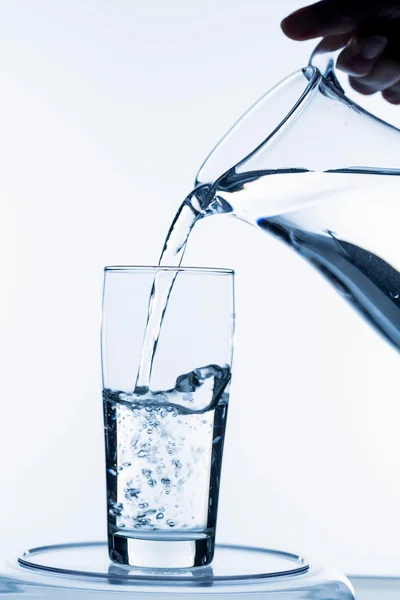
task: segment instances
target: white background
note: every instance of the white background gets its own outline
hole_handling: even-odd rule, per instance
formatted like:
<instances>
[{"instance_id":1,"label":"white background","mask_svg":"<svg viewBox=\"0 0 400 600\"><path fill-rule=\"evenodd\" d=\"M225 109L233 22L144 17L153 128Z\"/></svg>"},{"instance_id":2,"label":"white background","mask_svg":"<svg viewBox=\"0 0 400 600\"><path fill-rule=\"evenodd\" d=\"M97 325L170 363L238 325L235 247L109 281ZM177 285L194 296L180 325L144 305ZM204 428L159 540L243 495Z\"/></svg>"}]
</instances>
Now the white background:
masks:
<instances>
[{"instance_id":1,"label":"white background","mask_svg":"<svg viewBox=\"0 0 400 600\"><path fill-rule=\"evenodd\" d=\"M290 42L280 32L279 23L299 2L258 0L150 0L146 2L93 0L2 0L0 7L0 180L1 322L0 551L5 554L29 545L105 537L105 525L99 337L102 271L105 264L155 264L171 217L190 187L205 155L237 117L274 83L306 63L313 44ZM185 264L211 264L234 267L237 272L237 347L220 516L220 539L295 551L348 572L400 575L398 540L400 536L400 411L397 356L307 264L278 242L226 217L204 221L194 233ZM400 111L377 98L359 100L386 119L400 125Z\"/></svg>"}]
</instances>

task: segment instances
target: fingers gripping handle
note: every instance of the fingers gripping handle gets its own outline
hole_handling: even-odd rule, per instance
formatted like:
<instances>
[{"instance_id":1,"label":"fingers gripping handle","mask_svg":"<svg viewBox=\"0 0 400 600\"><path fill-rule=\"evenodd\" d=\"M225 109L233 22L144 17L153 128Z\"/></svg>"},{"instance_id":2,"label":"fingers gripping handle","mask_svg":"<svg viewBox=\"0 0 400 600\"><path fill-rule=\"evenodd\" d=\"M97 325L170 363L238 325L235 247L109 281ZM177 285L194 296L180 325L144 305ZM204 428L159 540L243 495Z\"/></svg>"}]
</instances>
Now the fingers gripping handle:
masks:
<instances>
[{"instance_id":1,"label":"fingers gripping handle","mask_svg":"<svg viewBox=\"0 0 400 600\"><path fill-rule=\"evenodd\" d=\"M340 83L337 78L335 68L337 58L342 49L332 50L326 45L323 39L316 47L312 53L309 60L309 65L317 68L326 80L328 81L336 88L344 94L345 93Z\"/></svg>"}]
</instances>

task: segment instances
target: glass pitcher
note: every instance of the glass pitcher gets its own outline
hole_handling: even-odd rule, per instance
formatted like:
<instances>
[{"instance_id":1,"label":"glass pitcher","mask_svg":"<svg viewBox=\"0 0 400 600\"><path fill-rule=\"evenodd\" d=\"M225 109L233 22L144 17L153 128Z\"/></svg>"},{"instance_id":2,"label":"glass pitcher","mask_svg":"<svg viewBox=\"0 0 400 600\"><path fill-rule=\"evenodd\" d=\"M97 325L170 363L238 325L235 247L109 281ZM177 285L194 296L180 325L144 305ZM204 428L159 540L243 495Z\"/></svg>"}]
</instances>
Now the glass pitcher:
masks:
<instances>
[{"instance_id":1,"label":"glass pitcher","mask_svg":"<svg viewBox=\"0 0 400 600\"><path fill-rule=\"evenodd\" d=\"M273 235L288 244L317 268L391 343L400 349L400 245L398 227L400 216L400 131L364 110L346 96L335 75L335 54L320 54L317 49L312 56L308 66L285 79L264 96L238 121L213 150L198 172L195 189L186 201L199 217L221 213L228 213Z\"/></svg>"}]
</instances>

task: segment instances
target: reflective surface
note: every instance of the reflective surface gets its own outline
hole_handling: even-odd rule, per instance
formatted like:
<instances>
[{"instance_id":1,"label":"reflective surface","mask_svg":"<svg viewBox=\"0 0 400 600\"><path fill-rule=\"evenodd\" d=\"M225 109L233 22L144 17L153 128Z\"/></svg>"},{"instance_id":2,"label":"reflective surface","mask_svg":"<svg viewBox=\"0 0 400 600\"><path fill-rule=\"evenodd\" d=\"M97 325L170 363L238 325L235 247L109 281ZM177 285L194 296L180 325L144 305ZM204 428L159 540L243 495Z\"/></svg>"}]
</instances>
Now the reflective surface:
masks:
<instances>
[{"instance_id":1,"label":"reflective surface","mask_svg":"<svg viewBox=\"0 0 400 600\"><path fill-rule=\"evenodd\" d=\"M24 553L18 561L11 561L3 567L3 574L0 578L0 597L21 597L31 600L39 598L71 600L109 598L116 594L139 598L179 598L186 599L207 594L208 599L240 596L241 600L266 597L270 600L354 600L352 588L347 579L335 570L313 565L309 567L301 557L291 554L263 549L231 546L217 546L215 560L212 566L184 570L134 569L109 562L107 551L107 543L66 544L35 549Z\"/></svg>"}]
</instances>

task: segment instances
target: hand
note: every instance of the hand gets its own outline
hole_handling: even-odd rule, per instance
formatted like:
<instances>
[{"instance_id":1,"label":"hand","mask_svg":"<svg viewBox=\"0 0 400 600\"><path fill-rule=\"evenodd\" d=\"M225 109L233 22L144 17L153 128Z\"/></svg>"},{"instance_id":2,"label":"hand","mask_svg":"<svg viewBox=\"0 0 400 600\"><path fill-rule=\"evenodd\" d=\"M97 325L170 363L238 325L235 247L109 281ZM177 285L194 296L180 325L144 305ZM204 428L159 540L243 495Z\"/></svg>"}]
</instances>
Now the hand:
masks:
<instances>
[{"instance_id":1,"label":"hand","mask_svg":"<svg viewBox=\"0 0 400 600\"><path fill-rule=\"evenodd\" d=\"M285 18L281 25L285 34L292 39L302 41L322 37L320 45L321 50L335 50L344 48L340 54L337 63L337 68L348 73L351 86L358 92L368 95L380 92L387 101L393 104L400 104L400 0L323 0L312 5L302 8Z\"/></svg>"}]
</instances>

